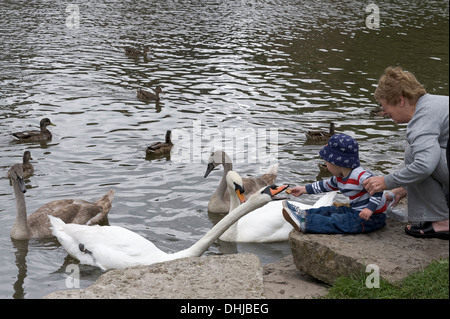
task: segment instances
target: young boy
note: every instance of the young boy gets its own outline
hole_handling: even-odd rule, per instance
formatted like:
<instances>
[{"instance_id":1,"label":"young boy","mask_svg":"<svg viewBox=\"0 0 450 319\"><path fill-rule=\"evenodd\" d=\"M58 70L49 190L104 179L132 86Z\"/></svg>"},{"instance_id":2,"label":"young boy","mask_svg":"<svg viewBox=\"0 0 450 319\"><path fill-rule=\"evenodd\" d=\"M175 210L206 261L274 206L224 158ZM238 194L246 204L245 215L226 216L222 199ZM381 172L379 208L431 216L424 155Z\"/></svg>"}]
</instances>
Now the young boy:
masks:
<instances>
[{"instance_id":1,"label":"young boy","mask_svg":"<svg viewBox=\"0 0 450 319\"><path fill-rule=\"evenodd\" d=\"M338 190L344 195L348 197L350 206L330 206L301 210L287 201L283 201L283 216L296 230L305 233L340 234L352 234L375 231L385 226L385 212L387 208L386 199L382 192L371 195L363 188L363 181L374 175L361 168L358 153L359 149L358 144L352 137L344 134L335 134L329 140L327 145L323 147L319 154L326 162L327 168L333 175L330 179L318 181L305 186L299 186L292 188L292 195L297 196L305 194L314 194Z\"/></svg>"}]
</instances>

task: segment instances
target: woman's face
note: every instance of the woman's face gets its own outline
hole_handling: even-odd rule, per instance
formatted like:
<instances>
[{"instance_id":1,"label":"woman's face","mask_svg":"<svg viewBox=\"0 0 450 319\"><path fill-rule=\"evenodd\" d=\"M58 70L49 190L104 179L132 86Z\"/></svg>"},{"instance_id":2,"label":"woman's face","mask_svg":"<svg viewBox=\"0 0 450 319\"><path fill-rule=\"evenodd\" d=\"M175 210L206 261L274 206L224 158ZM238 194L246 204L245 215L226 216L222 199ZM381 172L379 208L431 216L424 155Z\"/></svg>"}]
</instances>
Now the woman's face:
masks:
<instances>
[{"instance_id":1,"label":"woman's face","mask_svg":"<svg viewBox=\"0 0 450 319\"><path fill-rule=\"evenodd\" d=\"M408 100L401 96L399 103L395 104L390 104L384 99L380 99L379 101L383 111L383 115L389 116L396 124L407 123L411 120L412 116L410 110L409 104ZM413 112L412 114L414 114L414 110Z\"/></svg>"}]
</instances>

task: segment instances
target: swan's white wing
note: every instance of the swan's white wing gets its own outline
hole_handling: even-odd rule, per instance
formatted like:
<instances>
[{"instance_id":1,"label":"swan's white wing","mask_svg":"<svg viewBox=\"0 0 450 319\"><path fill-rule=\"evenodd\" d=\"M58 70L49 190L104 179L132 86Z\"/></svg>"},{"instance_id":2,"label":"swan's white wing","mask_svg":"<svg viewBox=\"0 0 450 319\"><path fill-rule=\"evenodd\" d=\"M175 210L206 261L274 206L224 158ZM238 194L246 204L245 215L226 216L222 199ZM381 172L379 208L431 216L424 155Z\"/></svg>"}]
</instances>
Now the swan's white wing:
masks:
<instances>
[{"instance_id":1,"label":"swan's white wing","mask_svg":"<svg viewBox=\"0 0 450 319\"><path fill-rule=\"evenodd\" d=\"M53 227L53 233L58 239L67 252L82 263L97 266L103 269L120 269L139 264L149 264L160 261L165 259L166 254L160 250L151 242L139 235L127 229L117 226L89 226L63 223L63 225L59 224Z\"/></svg>"},{"instance_id":2,"label":"swan's white wing","mask_svg":"<svg viewBox=\"0 0 450 319\"><path fill-rule=\"evenodd\" d=\"M290 231L294 228L282 217L282 201L272 201L264 206L253 211L239 220L236 225L234 225L227 230L220 238L220 240L231 242L269 242L284 241L288 240ZM328 192L321 196L313 206L296 201L291 201L289 202L303 210L314 207L331 206L337 193L338 192Z\"/></svg>"},{"instance_id":3,"label":"swan's white wing","mask_svg":"<svg viewBox=\"0 0 450 319\"><path fill-rule=\"evenodd\" d=\"M337 194L337 191L332 191L334 192L328 192L321 196L312 207L312 208L316 208L320 207L329 206L333 205L334 200Z\"/></svg>"},{"instance_id":4,"label":"swan's white wing","mask_svg":"<svg viewBox=\"0 0 450 319\"><path fill-rule=\"evenodd\" d=\"M237 226L231 227L219 238L224 241L235 242L269 242L284 241L288 240L289 233L293 228L284 218L282 215L282 201L272 201L264 206L253 211L243 217L237 222ZM312 206L307 205L300 202L291 202L302 209L307 209Z\"/></svg>"},{"instance_id":5,"label":"swan's white wing","mask_svg":"<svg viewBox=\"0 0 450 319\"><path fill-rule=\"evenodd\" d=\"M274 242L287 240L289 233L293 228L284 218L282 215L282 201L274 201L250 213L239 220L237 228L238 230L236 237L236 242Z\"/></svg>"},{"instance_id":6,"label":"swan's white wing","mask_svg":"<svg viewBox=\"0 0 450 319\"><path fill-rule=\"evenodd\" d=\"M96 264L105 269L123 269L131 266L147 264L151 264L156 262L163 261L166 254L157 248L154 244L143 237L131 231L121 227L115 226L102 226L99 233L88 232L76 237L83 246L90 251Z\"/></svg>"}]
</instances>

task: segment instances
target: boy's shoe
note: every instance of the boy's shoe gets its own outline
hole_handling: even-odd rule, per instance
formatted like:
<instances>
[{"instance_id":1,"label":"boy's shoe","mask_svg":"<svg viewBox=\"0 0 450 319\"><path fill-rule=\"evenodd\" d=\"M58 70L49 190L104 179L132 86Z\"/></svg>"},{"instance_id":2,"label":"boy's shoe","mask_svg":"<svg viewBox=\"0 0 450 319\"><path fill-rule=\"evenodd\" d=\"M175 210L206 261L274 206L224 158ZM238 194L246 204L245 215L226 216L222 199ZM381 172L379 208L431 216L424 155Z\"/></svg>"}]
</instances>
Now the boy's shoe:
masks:
<instances>
[{"instance_id":1,"label":"boy's shoe","mask_svg":"<svg viewBox=\"0 0 450 319\"><path fill-rule=\"evenodd\" d=\"M289 202L285 200L282 202L283 208L283 216L287 222L288 222L293 226L295 230L301 232L301 223L304 223L305 217L304 219L305 214L306 213L296 206L289 203Z\"/></svg>"}]
</instances>

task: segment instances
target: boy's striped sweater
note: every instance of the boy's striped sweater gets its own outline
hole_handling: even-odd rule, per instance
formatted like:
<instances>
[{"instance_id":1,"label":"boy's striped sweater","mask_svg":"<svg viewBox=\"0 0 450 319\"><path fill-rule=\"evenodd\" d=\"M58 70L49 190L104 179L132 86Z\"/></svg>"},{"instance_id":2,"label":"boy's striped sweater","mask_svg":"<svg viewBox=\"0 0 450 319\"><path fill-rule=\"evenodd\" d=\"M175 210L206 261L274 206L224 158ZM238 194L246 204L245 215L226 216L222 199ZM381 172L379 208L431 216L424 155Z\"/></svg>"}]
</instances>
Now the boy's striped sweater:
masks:
<instances>
[{"instance_id":1,"label":"boy's striped sweater","mask_svg":"<svg viewBox=\"0 0 450 319\"><path fill-rule=\"evenodd\" d=\"M360 167L356 167L346 178L333 176L329 179L315 182L306 186L307 194L315 194L339 190L344 195L350 199L349 203L351 208L360 212L362 210L366 208L370 209L375 214L384 212L386 210L387 206L385 197L382 191L371 196L363 187L363 181L374 175L371 172L367 171Z\"/></svg>"}]
</instances>

